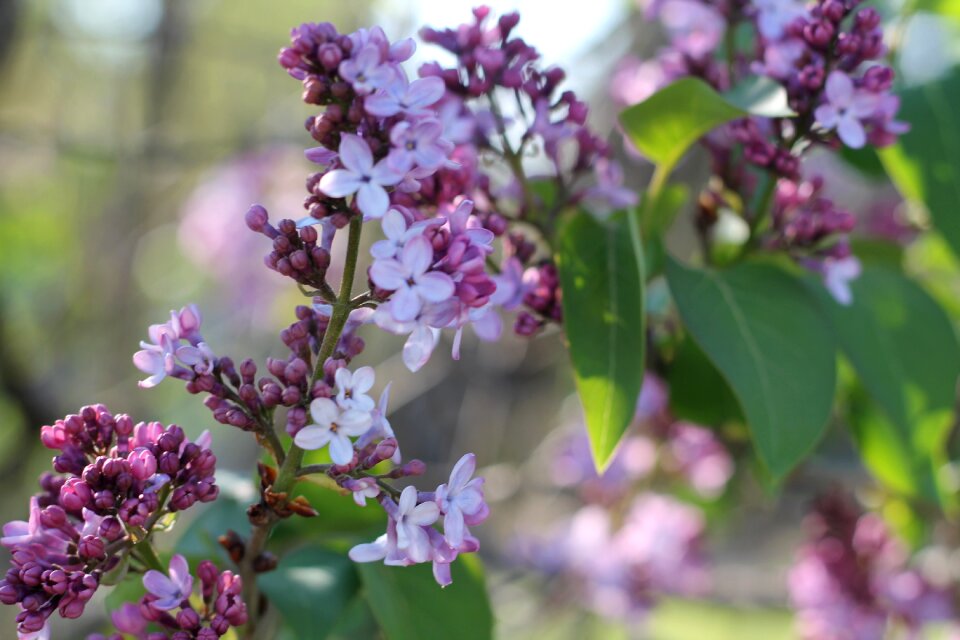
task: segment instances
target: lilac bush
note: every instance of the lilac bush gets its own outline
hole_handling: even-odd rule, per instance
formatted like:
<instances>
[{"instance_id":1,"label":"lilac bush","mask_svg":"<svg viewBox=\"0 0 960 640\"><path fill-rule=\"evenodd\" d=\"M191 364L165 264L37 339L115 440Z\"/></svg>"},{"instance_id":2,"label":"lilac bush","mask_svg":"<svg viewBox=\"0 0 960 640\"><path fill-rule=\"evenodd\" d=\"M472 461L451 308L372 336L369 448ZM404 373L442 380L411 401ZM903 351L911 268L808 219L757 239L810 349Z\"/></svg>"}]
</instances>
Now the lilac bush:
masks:
<instances>
[{"instance_id":1,"label":"lilac bush","mask_svg":"<svg viewBox=\"0 0 960 640\"><path fill-rule=\"evenodd\" d=\"M419 37L448 59L411 68L414 39L391 40L380 26L344 34L328 22L300 24L278 56L279 65L302 87L309 166L301 212L256 203L232 214L254 233L240 243L221 232L217 248L234 265L258 242L267 276L304 296L279 336L284 348L264 362L229 355L206 337L201 307L189 303L150 327L132 358L144 390L179 379L219 424L217 443L249 433L258 447L257 488L239 527L227 518L233 496L221 496L209 431L190 441L180 426L135 421L95 403L40 430L41 444L56 452L29 506L28 520L6 523L0 543L12 552L0 600L18 607L18 638L49 638L52 616L77 619L100 587L118 586L125 603L112 602L110 640L205 640L357 632L354 617L369 619L390 638L420 637L429 617L443 633L490 637L493 623L475 556L492 500L504 496L481 472L495 461L460 451L444 483L424 486L425 462L404 456L416 447L390 413L391 381L361 362L371 331L402 337L402 362L412 374L422 370L444 339L458 361L466 328L484 343L501 339L505 321L521 339L563 332L583 411L535 475L570 493L575 505L551 530L538 521L519 538L520 556L588 610L632 624L647 617L663 595L700 598L712 592L708 518L752 478L772 492L816 449L830 422L845 423L869 471L912 512L956 513L950 487L948 438L960 352L949 316L895 262L916 232L887 210L876 212L873 235L897 242L883 266L853 248L857 213L834 197L824 157L868 164L885 147L884 166L900 161L911 126L902 120L880 12L856 0L645 0L642 17L660 25L666 44L650 59L624 58L612 76L611 95L622 107L619 137L595 131L586 102L562 85L566 75L517 34L519 15L477 7L468 23L449 29L423 28ZM788 582L799 629L808 638L876 638L894 627L918 634L925 623L955 617L953 586L929 581L880 517L832 494L817 503ZM695 251L672 241L671 225L688 200L686 185L669 183L674 167L695 143L709 162L709 175L692 200ZM172 550L160 540L186 509L219 500L210 512L220 549L196 551L189 530ZM620 155L654 167L644 190L625 187ZM347 526L348 513L375 514L377 530ZM231 201L262 189L230 183ZM223 182L258 181L259 165ZM853 371L837 384L837 363L842 357Z\"/></svg>"}]
</instances>

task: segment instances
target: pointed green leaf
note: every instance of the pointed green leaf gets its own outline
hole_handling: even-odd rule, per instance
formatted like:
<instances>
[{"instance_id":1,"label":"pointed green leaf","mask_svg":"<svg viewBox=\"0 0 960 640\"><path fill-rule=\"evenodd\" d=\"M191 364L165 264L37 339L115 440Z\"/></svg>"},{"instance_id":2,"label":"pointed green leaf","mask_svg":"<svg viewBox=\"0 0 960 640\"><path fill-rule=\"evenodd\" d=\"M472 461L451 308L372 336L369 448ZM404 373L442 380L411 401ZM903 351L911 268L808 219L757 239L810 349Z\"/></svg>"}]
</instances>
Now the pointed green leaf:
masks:
<instances>
[{"instance_id":1,"label":"pointed green leaf","mask_svg":"<svg viewBox=\"0 0 960 640\"><path fill-rule=\"evenodd\" d=\"M272 605L280 612L284 626L295 632L295 637L320 639L327 638L350 607L359 589L359 582L354 563L344 555L321 547L306 547L284 556L276 570L261 575L257 583Z\"/></svg>"},{"instance_id":2,"label":"pointed green leaf","mask_svg":"<svg viewBox=\"0 0 960 640\"><path fill-rule=\"evenodd\" d=\"M723 271L697 270L668 259L666 271L672 294L685 324L698 344L728 382L744 412L758 456L775 478L781 479L799 462L811 452L824 432L830 413L836 380L835 349L826 321L818 311L816 300L797 279L772 264L746 263Z\"/></svg>"},{"instance_id":3,"label":"pointed green leaf","mask_svg":"<svg viewBox=\"0 0 960 640\"><path fill-rule=\"evenodd\" d=\"M652 95L644 101L628 108L620 114L620 121L629 138L646 157L663 168L667 174L685 153L696 141L719 125L752 114L771 117L785 117L793 114L787 106L786 90L780 85L770 79L750 78L724 97L703 81L690 77L678 80Z\"/></svg>"},{"instance_id":4,"label":"pointed green leaf","mask_svg":"<svg viewBox=\"0 0 960 640\"><path fill-rule=\"evenodd\" d=\"M898 144L880 151L880 157L889 175L903 195L926 206L934 225L945 237L956 255L960 256L960 218L957 214L957 204L960 200L960 125L955 116L956 106L960 101L960 67L956 67L951 74L940 80L903 91L898 119L911 123L911 130L901 137Z\"/></svg>"},{"instance_id":5,"label":"pointed green leaf","mask_svg":"<svg viewBox=\"0 0 960 640\"><path fill-rule=\"evenodd\" d=\"M453 584L441 589L433 578L431 564L421 564L407 567L387 566L380 563L366 563L357 565L363 586L372 610L387 640L425 640L453 638L460 640L490 640L493 636L493 616L486 590L482 569L478 560L473 556L461 556L451 565Z\"/></svg>"},{"instance_id":6,"label":"pointed green leaf","mask_svg":"<svg viewBox=\"0 0 960 640\"><path fill-rule=\"evenodd\" d=\"M949 317L924 290L897 270L876 266L865 268L863 274L852 284L853 303L843 307L822 292L822 304L831 321L840 346L852 364L862 384L882 413L866 409L858 411L853 422L854 434L866 463L877 476L891 488L911 496L937 501L936 470L943 464L945 440L953 419L956 383L960 374L960 345Z\"/></svg>"},{"instance_id":7,"label":"pointed green leaf","mask_svg":"<svg viewBox=\"0 0 960 640\"><path fill-rule=\"evenodd\" d=\"M578 389L583 407L594 460L599 469L605 468L622 436L632 421L644 371L644 280L637 256L642 254L636 217L631 221L625 213L620 213L601 223L582 210L565 222L558 235L556 259L563 293L563 322Z\"/></svg>"}]
</instances>

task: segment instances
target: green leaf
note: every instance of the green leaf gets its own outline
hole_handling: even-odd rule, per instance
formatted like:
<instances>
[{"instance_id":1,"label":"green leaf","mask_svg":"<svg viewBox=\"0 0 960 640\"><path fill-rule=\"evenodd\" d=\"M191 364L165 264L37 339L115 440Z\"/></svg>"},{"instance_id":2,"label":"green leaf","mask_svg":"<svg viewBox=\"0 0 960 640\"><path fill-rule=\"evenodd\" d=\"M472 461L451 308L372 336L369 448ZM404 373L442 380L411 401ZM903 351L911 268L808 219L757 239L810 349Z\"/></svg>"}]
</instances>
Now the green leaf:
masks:
<instances>
[{"instance_id":1,"label":"green leaf","mask_svg":"<svg viewBox=\"0 0 960 640\"><path fill-rule=\"evenodd\" d=\"M666 376L666 380L670 388L669 401L671 412L678 418L709 426L719 426L730 420L743 420L742 413L736 398L726 381L695 342L688 338L680 343Z\"/></svg>"},{"instance_id":2,"label":"green leaf","mask_svg":"<svg viewBox=\"0 0 960 640\"><path fill-rule=\"evenodd\" d=\"M745 79L735 87L721 96L729 103L752 115L771 118L784 118L798 115L788 106L788 98L785 87L776 81L766 76L752 76Z\"/></svg>"},{"instance_id":3,"label":"green leaf","mask_svg":"<svg viewBox=\"0 0 960 640\"><path fill-rule=\"evenodd\" d=\"M957 204L960 200L960 126L955 117L955 107L960 101L960 66L943 79L903 91L898 119L910 122L911 130L901 137L898 144L880 151L880 157L889 175L903 196L924 204L929 212L934 225L942 232L956 254L960 256L960 218L957 214Z\"/></svg>"},{"instance_id":4,"label":"green leaf","mask_svg":"<svg viewBox=\"0 0 960 640\"><path fill-rule=\"evenodd\" d=\"M481 566L474 556L461 556L451 565L453 584L442 589L435 582L430 564L421 564L408 567L387 566L381 563L367 563L357 565L371 608L388 640L490 640L493 636L493 616L486 590Z\"/></svg>"},{"instance_id":5,"label":"green leaf","mask_svg":"<svg viewBox=\"0 0 960 640\"><path fill-rule=\"evenodd\" d=\"M698 79L689 77L678 80L657 92L639 104L629 107L620 114L620 121L629 138L647 158L662 168L663 173L668 173L692 144L719 125L751 114L787 116L792 114L786 107L786 91L780 84L764 79L750 79L726 96L722 96L706 83Z\"/></svg>"},{"instance_id":6,"label":"green leaf","mask_svg":"<svg viewBox=\"0 0 960 640\"><path fill-rule=\"evenodd\" d=\"M758 456L776 480L781 479L814 448L824 431L830 414L836 379L835 351L832 337L824 319L818 311L816 300L797 279L771 264L745 263L720 272L690 268L668 258L666 271L671 290L684 323L698 344L729 383L744 412Z\"/></svg>"},{"instance_id":7,"label":"green leaf","mask_svg":"<svg viewBox=\"0 0 960 640\"><path fill-rule=\"evenodd\" d=\"M584 410L593 458L599 470L605 468L622 436L632 421L644 371L644 278L637 258L639 238L635 218L629 222L625 213L618 213L603 224L581 210L566 221L559 232L556 258L562 287L564 327L579 393Z\"/></svg>"},{"instance_id":8,"label":"green leaf","mask_svg":"<svg viewBox=\"0 0 960 640\"><path fill-rule=\"evenodd\" d=\"M342 554L320 547L307 547L294 551L283 558L275 571L260 575L258 584L271 603L281 614L284 625L294 631L297 638L309 638L319 640L328 637L350 610L360 585L354 563Z\"/></svg>"},{"instance_id":9,"label":"green leaf","mask_svg":"<svg viewBox=\"0 0 960 640\"><path fill-rule=\"evenodd\" d=\"M822 304L830 319L841 348L851 362L863 386L883 413L862 407L854 416L854 434L864 459L875 475L892 488L907 495L937 501L936 471L944 461L945 439L952 423L957 379L960 375L960 345L949 317L924 290L899 272L889 268L868 266L852 285L853 301L850 306L840 306L825 293L821 294Z\"/></svg>"}]
</instances>

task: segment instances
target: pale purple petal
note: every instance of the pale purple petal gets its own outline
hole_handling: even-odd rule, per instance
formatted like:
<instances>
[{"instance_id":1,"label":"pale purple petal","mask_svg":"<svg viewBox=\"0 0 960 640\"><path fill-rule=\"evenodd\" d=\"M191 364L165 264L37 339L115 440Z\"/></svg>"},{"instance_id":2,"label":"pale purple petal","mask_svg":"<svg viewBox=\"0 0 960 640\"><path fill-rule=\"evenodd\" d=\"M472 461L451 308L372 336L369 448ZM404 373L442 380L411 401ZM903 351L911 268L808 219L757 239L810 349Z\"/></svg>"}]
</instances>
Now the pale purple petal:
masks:
<instances>
[{"instance_id":1,"label":"pale purple petal","mask_svg":"<svg viewBox=\"0 0 960 640\"><path fill-rule=\"evenodd\" d=\"M161 572L156 570L148 570L144 576L142 581L145 589L151 594L166 601L179 595L179 590L172 580L168 576Z\"/></svg>"},{"instance_id":2,"label":"pale purple petal","mask_svg":"<svg viewBox=\"0 0 960 640\"><path fill-rule=\"evenodd\" d=\"M387 536L384 534L371 543L365 543L356 545L349 550L348 555L353 562L371 562L383 560L387 554Z\"/></svg>"},{"instance_id":3,"label":"pale purple petal","mask_svg":"<svg viewBox=\"0 0 960 640\"><path fill-rule=\"evenodd\" d=\"M457 547L463 543L465 528L463 515L459 508L454 507L444 516L444 535L452 546Z\"/></svg>"},{"instance_id":4,"label":"pale purple petal","mask_svg":"<svg viewBox=\"0 0 960 640\"><path fill-rule=\"evenodd\" d=\"M339 408L335 402L329 398L316 398L311 402L310 407L311 416L316 424L321 426L328 427L338 418L340 412Z\"/></svg>"},{"instance_id":5,"label":"pale purple petal","mask_svg":"<svg viewBox=\"0 0 960 640\"><path fill-rule=\"evenodd\" d=\"M193 581L186 558L183 555L177 554L171 558L169 566L170 577L172 581L182 595L188 596L192 589Z\"/></svg>"},{"instance_id":6,"label":"pale purple petal","mask_svg":"<svg viewBox=\"0 0 960 640\"><path fill-rule=\"evenodd\" d=\"M450 475L449 482L449 491L454 494L458 493L465 487L472 477L476 469L476 456L472 453L468 453L461 457L453 468Z\"/></svg>"},{"instance_id":7,"label":"pale purple petal","mask_svg":"<svg viewBox=\"0 0 960 640\"><path fill-rule=\"evenodd\" d=\"M401 322L410 321L414 320L418 315L422 307L422 300L412 288L404 286L395 292L391 298L391 310L395 319Z\"/></svg>"},{"instance_id":8,"label":"pale purple petal","mask_svg":"<svg viewBox=\"0 0 960 640\"><path fill-rule=\"evenodd\" d=\"M399 513L405 515L411 512L417 504L417 491L415 487L407 485L401 493L398 503L398 509Z\"/></svg>"},{"instance_id":9,"label":"pale purple petal","mask_svg":"<svg viewBox=\"0 0 960 640\"><path fill-rule=\"evenodd\" d=\"M419 526L405 523L404 528L406 529L407 539L406 549L410 558L415 562L424 562L429 560L432 550L427 533Z\"/></svg>"},{"instance_id":10,"label":"pale purple petal","mask_svg":"<svg viewBox=\"0 0 960 640\"><path fill-rule=\"evenodd\" d=\"M361 185L357 192L357 205L361 212L368 218L377 219L383 216L386 212L389 206L389 196L383 187L373 182L368 182Z\"/></svg>"},{"instance_id":11,"label":"pale purple petal","mask_svg":"<svg viewBox=\"0 0 960 640\"><path fill-rule=\"evenodd\" d=\"M318 186L321 192L328 196L337 198L347 196L356 192L364 184L357 173L344 169L338 169L326 173L322 177Z\"/></svg>"},{"instance_id":12,"label":"pale purple petal","mask_svg":"<svg viewBox=\"0 0 960 640\"><path fill-rule=\"evenodd\" d=\"M333 434L329 428L316 425L309 425L298 431L294 439L295 444L301 448L307 450L315 450L327 445L330 441Z\"/></svg>"},{"instance_id":13,"label":"pale purple petal","mask_svg":"<svg viewBox=\"0 0 960 640\"><path fill-rule=\"evenodd\" d=\"M441 272L428 272L418 277L416 289L419 296L425 300L430 302L439 303L453 296L455 291L455 286L449 275Z\"/></svg>"},{"instance_id":14,"label":"pale purple petal","mask_svg":"<svg viewBox=\"0 0 960 640\"><path fill-rule=\"evenodd\" d=\"M387 259L389 260L376 260L370 268L370 278L377 287L388 290L397 290L402 288L406 288L406 281L410 274L408 270L397 260Z\"/></svg>"},{"instance_id":15,"label":"pale purple petal","mask_svg":"<svg viewBox=\"0 0 960 640\"><path fill-rule=\"evenodd\" d=\"M866 134L862 124L854 115L848 112L839 121L837 128L837 133L841 140L848 146L852 148L862 148L866 142Z\"/></svg>"},{"instance_id":16,"label":"pale purple petal","mask_svg":"<svg viewBox=\"0 0 960 640\"><path fill-rule=\"evenodd\" d=\"M499 339L502 331L502 320L499 314L489 309L477 317L472 318L472 326L477 336L482 340L489 342L493 342Z\"/></svg>"},{"instance_id":17,"label":"pale purple petal","mask_svg":"<svg viewBox=\"0 0 960 640\"><path fill-rule=\"evenodd\" d=\"M375 242L371 245L370 252L375 260L385 260L393 258L396 254L397 246L393 240L380 240ZM389 211L387 215L389 217Z\"/></svg>"},{"instance_id":18,"label":"pale purple petal","mask_svg":"<svg viewBox=\"0 0 960 640\"><path fill-rule=\"evenodd\" d=\"M367 112L378 117L389 117L395 115L401 111L401 107L397 98L384 91L378 91L371 95L367 96L364 102L364 107Z\"/></svg>"},{"instance_id":19,"label":"pale purple petal","mask_svg":"<svg viewBox=\"0 0 960 640\"><path fill-rule=\"evenodd\" d=\"M405 102L408 107L418 108L429 106L437 102L444 94L446 89L444 81L438 77L429 77L416 80L410 84L405 96Z\"/></svg>"},{"instance_id":20,"label":"pale purple petal","mask_svg":"<svg viewBox=\"0 0 960 640\"><path fill-rule=\"evenodd\" d=\"M380 161L373 169L371 175L372 181L380 185L389 186L395 185L403 179L405 172L401 171L396 171L387 161Z\"/></svg>"},{"instance_id":21,"label":"pale purple petal","mask_svg":"<svg viewBox=\"0 0 960 640\"><path fill-rule=\"evenodd\" d=\"M324 147L316 147L305 150L304 155L307 160L322 165L328 165L337 157L337 153Z\"/></svg>"},{"instance_id":22,"label":"pale purple petal","mask_svg":"<svg viewBox=\"0 0 960 640\"><path fill-rule=\"evenodd\" d=\"M834 71L829 74L826 82L825 93L828 100L834 105L842 108L847 106L852 102L854 94L854 86L852 80L844 73L840 71Z\"/></svg>"},{"instance_id":23,"label":"pale purple petal","mask_svg":"<svg viewBox=\"0 0 960 640\"><path fill-rule=\"evenodd\" d=\"M438 505L433 501L420 504L415 507L407 514L406 518L408 522L421 526L433 524L438 518L440 514Z\"/></svg>"},{"instance_id":24,"label":"pale purple petal","mask_svg":"<svg viewBox=\"0 0 960 640\"><path fill-rule=\"evenodd\" d=\"M373 167L373 157L369 147L363 139L354 134L343 134L339 150L339 155L344 166L354 172L363 175L369 175Z\"/></svg>"},{"instance_id":25,"label":"pale purple petal","mask_svg":"<svg viewBox=\"0 0 960 640\"><path fill-rule=\"evenodd\" d=\"M421 235L411 238L406 244L400 254L400 260L409 274L415 277L425 273L433 261L433 246L427 238Z\"/></svg>"},{"instance_id":26,"label":"pale purple petal","mask_svg":"<svg viewBox=\"0 0 960 640\"><path fill-rule=\"evenodd\" d=\"M403 237L407 230L407 223L402 213L394 209L392 209L386 213L381 222L382 229L386 238L393 241L400 241Z\"/></svg>"},{"instance_id":27,"label":"pale purple petal","mask_svg":"<svg viewBox=\"0 0 960 640\"><path fill-rule=\"evenodd\" d=\"M357 369L352 376L352 388L355 393L365 393L371 389L375 381L375 376L374 369L368 366L364 366Z\"/></svg>"},{"instance_id":28,"label":"pale purple petal","mask_svg":"<svg viewBox=\"0 0 960 640\"><path fill-rule=\"evenodd\" d=\"M329 451L331 460L336 464L341 465L349 464L353 460L354 451L352 443L348 437L342 433L338 433L333 435L329 443Z\"/></svg>"},{"instance_id":29,"label":"pale purple petal","mask_svg":"<svg viewBox=\"0 0 960 640\"><path fill-rule=\"evenodd\" d=\"M336 421L340 433L351 436L360 436L369 428L372 422L372 418L369 411L360 411L353 408L343 412Z\"/></svg>"},{"instance_id":30,"label":"pale purple petal","mask_svg":"<svg viewBox=\"0 0 960 640\"><path fill-rule=\"evenodd\" d=\"M839 120L839 111L831 105L825 104L818 107L815 111L815 120L827 129L831 129L835 128Z\"/></svg>"},{"instance_id":31,"label":"pale purple petal","mask_svg":"<svg viewBox=\"0 0 960 640\"><path fill-rule=\"evenodd\" d=\"M404 345L402 355L403 362L411 372L416 372L428 361L438 341L440 330L421 324L410 334Z\"/></svg>"}]
</instances>

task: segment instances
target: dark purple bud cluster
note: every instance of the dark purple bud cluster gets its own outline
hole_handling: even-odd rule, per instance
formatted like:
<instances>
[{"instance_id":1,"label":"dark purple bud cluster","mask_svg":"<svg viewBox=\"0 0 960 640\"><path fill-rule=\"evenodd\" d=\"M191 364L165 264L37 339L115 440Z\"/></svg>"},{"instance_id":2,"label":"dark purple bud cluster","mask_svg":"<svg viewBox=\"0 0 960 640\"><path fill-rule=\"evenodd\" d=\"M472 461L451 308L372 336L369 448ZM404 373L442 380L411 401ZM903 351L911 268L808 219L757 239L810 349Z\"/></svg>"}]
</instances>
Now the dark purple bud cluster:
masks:
<instances>
[{"instance_id":1,"label":"dark purple bud cluster","mask_svg":"<svg viewBox=\"0 0 960 640\"><path fill-rule=\"evenodd\" d=\"M112 620L118 633L105 636L98 634L89 636L87 640L123 640L126 634L149 640L215 640L227 634L230 630L245 625L249 616L242 598L242 579L230 571L220 572L212 562L204 561L197 566L196 574L200 582L200 596L199 609L191 601L193 578L188 574L184 576L173 572L169 577L157 571L150 571L143 581L149 592L136 604L128 603L112 614ZM170 565L180 562L186 568L186 561L180 556L175 556Z\"/></svg>"},{"instance_id":2,"label":"dark purple bud cluster","mask_svg":"<svg viewBox=\"0 0 960 640\"><path fill-rule=\"evenodd\" d=\"M790 596L795 608L801 637L806 639L842 637L855 628L860 637L883 638L891 623L913 635L918 635L923 623L940 620L955 620L949 591L935 585L918 570L909 565L909 555L904 545L893 536L880 516L871 513L863 514L847 495L836 492L819 498L805 522L809 540L800 549L789 577Z\"/></svg>"},{"instance_id":3,"label":"dark purple bud cluster","mask_svg":"<svg viewBox=\"0 0 960 640\"><path fill-rule=\"evenodd\" d=\"M0 585L0 602L20 605L19 624L20 633L39 632L55 610L64 618L77 618L100 583L104 573L114 568L131 545L146 538L160 517L166 513L183 510L198 502L210 502L219 495L214 479L215 457L209 448L209 435L202 436L195 442L187 441L181 428L157 423L135 423L126 415L113 416L103 405L93 405L41 429L41 440L46 447L60 451L52 460L57 475L46 473L41 479L42 492L31 500L30 520L6 523L0 543L12 550L11 566Z\"/></svg>"},{"instance_id":4,"label":"dark purple bud cluster","mask_svg":"<svg viewBox=\"0 0 960 640\"><path fill-rule=\"evenodd\" d=\"M796 182L784 179L778 181L772 211L774 224L767 242L771 248L787 251L798 257L813 255L822 257L843 258L849 255L849 247L844 236L854 229L855 221L853 214L836 206L832 201L822 196L823 180L818 176L808 180Z\"/></svg>"},{"instance_id":5,"label":"dark purple bud cluster","mask_svg":"<svg viewBox=\"0 0 960 640\"><path fill-rule=\"evenodd\" d=\"M532 336L542 329L548 322L562 323L562 297L560 287L559 275L556 265L551 261L544 261L539 265L526 271L524 278L528 287L523 297L523 304L530 311L524 310L518 314L515 325L516 333L523 336Z\"/></svg>"},{"instance_id":6,"label":"dark purple bud cluster","mask_svg":"<svg viewBox=\"0 0 960 640\"><path fill-rule=\"evenodd\" d=\"M330 263L329 245L325 246L318 244L319 237L316 229L309 225L298 230L295 221L287 219L281 220L276 228L269 223L267 211L261 205L253 205L246 214L247 225L252 230L263 235L272 240L273 249L263 260L268 268L294 280L304 286L320 289L326 286L326 273Z\"/></svg>"}]
</instances>

